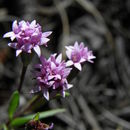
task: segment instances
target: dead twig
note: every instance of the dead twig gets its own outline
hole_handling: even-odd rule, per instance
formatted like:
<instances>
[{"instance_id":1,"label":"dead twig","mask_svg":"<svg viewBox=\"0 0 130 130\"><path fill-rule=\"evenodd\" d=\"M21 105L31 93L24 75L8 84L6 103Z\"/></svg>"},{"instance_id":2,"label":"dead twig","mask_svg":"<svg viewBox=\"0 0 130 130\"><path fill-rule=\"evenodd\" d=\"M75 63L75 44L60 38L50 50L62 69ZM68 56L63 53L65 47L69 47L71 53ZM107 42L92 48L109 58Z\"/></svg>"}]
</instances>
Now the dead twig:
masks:
<instances>
[{"instance_id":1,"label":"dead twig","mask_svg":"<svg viewBox=\"0 0 130 130\"><path fill-rule=\"evenodd\" d=\"M109 111L108 110L104 110L101 116L105 116L103 117L106 118L115 123L118 124L118 125L124 127L122 128L130 129L130 122L124 120L118 117Z\"/></svg>"},{"instance_id":2,"label":"dead twig","mask_svg":"<svg viewBox=\"0 0 130 130\"><path fill-rule=\"evenodd\" d=\"M90 122L88 123L92 126L93 130L102 130L95 117L93 113L87 104L87 100L86 102L82 95L81 95L77 97L79 98L77 99L78 103L81 108L83 112L83 114L87 122Z\"/></svg>"},{"instance_id":3,"label":"dead twig","mask_svg":"<svg viewBox=\"0 0 130 130\"><path fill-rule=\"evenodd\" d=\"M64 59L66 57L65 53L65 49L64 48L67 44L69 40L70 31L69 22L66 10L64 9L66 8L62 8L64 7L58 4L59 3L58 0L54 0L55 5L61 18L62 23L63 31L62 37L61 44L60 43L58 49L59 47L58 51L59 49L61 53L62 52Z\"/></svg>"}]
</instances>

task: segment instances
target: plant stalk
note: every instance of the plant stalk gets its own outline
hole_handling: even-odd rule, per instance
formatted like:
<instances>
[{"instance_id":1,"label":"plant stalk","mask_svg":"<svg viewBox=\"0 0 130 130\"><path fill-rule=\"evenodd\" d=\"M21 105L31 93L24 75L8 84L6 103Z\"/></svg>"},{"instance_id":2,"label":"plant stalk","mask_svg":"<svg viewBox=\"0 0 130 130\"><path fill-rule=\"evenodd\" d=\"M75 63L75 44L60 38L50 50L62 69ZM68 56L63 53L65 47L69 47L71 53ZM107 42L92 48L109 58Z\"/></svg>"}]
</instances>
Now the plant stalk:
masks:
<instances>
[{"instance_id":1,"label":"plant stalk","mask_svg":"<svg viewBox=\"0 0 130 130\"><path fill-rule=\"evenodd\" d=\"M26 72L28 66L24 66L23 64L21 76L20 79L20 81L18 89L19 93L21 92L22 87L24 80Z\"/></svg>"}]
</instances>

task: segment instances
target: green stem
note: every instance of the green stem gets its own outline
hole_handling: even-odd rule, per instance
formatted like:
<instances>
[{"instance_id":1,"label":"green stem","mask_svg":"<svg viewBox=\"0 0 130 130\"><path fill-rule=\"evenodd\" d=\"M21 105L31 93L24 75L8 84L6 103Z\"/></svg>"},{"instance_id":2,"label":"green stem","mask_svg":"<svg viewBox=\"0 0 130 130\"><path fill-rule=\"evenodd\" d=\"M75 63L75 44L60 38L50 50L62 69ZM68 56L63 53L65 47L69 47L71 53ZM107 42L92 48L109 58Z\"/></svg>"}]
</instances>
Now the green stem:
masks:
<instances>
[{"instance_id":1,"label":"green stem","mask_svg":"<svg viewBox=\"0 0 130 130\"><path fill-rule=\"evenodd\" d=\"M21 91L24 80L26 72L28 66L25 66L23 65L22 71L20 79L20 83L18 88L19 94Z\"/></svg>"}]
</instances>

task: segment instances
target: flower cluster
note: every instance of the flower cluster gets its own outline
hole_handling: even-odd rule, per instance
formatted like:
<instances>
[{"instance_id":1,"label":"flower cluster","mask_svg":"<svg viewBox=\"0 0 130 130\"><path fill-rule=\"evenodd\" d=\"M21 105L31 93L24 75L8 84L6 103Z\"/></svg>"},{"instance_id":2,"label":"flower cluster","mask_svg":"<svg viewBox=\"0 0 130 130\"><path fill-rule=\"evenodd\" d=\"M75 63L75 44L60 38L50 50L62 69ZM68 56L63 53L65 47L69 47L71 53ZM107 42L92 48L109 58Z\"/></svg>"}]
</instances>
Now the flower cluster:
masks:
<instances>
[{"instance_id":1,"label":"flower cluster","mask_svg":"<svg viewBox=\"0 0 130 130\"><path fill-rule=\"evenodd\" d=\"M22 51L27 53L31 53L32 49L36 52L39 57L40 57L41 53L40 47L38 47L42 45L47 46L47 42L50 40L47 38L52 32L51 31L42 33L42 30L40 25L36 23L36 20L35 20L30 23L28 22L22 21L21 20L18 24L17 21L14 21L12 27L12 31L7 33L3 36L4 38L8 37L10 38L12 42L8 44L11 47L15 49L16 49L16 56L18 56Z\"/></svg>"},{"instance_id":2,"label":"flower cluster","mask_svg":"<svg viewBox=\"0 0 130 130\"><path fill-rule=\"evenodd\" d=\"M66 50L66 54L69 60L67 61L66 65L69 66L70 66L74 65L77 69L81 71L82 69L81 63L85 62L86 61L93 63L92 59L93 59L97 58L93 55L92 51L89 51L87 47L84 47L84 43L80 43L80 45L78 45L78 42L75 42L74 46L66 46L67 52Z\"/></svg>"},{"instance_id":3,"label":"flower cluster","mask_svg":"<svg viewBox=\"0 0 130 130\"><path fill-rule=\"evenodd\" d=\"M53 129L54 125L52 122L50 125L43 123L39 121L32 120L30 121L26 124L26 130L49 130Z\"/></svg>"},{"instance_id":4,"label":"flower cluster","mask_svg":"<svg viewBox=\"0 0 130 130\"><path fill-rule=\"evenodd\" d=\"M12 27L12 31L5 34L4 37L8 37L10 38L12 42L8 44L12 48L16 49L16 56L18 56L22 51L26 53L31 53L32 49L35 51L40 58L41 64L37 64L35 67L36 71L35 76L37 83L37 87L31 91L33 93L41 91L46 99L49 100L50 96L57 93L61 93L62 96L65 97L65 90L67 90L72 87L72 85L68 83L67 79L70 73L73 68L73 66L77 68L77 69L81 71L83 63L87 61L93 63L93 59L96 58L93 54L92 51L88 50L88 48L84 46L84 43L77 44L79 42L75 42L74 46L66 46L66 54L68 58L68 61L62 61L62 54L59 55L55 54L51 55L49 59L48 60L42 56L41 55L41 51L39 46L42 45L47 46L47 42L50 40L47 37L52 33L51 31L42 33L42 30L40 25L35 20L30 23L29 22L21 21L18 24L17 21L14 21Z\"/></svg>"},{"instance_id":5,"label":"flower cluster","mask_svg":"<svg viewBox=\"0 0 130 130\"><path fill-rule=\"evenodd\" d=\"M67 76L70 74L71 68L66 68L66 64L65 61L62 61L62 54L59 54L57 57L57 54L53 54L53 56L52 54L48 60L46 60L42 55L40 58L41 64L38 64L34 67L37 69L36 74L35 74L38 86L37 87L36 91L34 90L30 91L33 93L37 91L37 92L42 91L44 97L48 100L49 100L49 95L53 93L54 94L58 92L60 92L64 98L65 96L65 90L66 90L73 86L70 84L68 84L67 80Z\"/></svg>"},{"instance_id":6,"label":"flower cluster","mask_svg":"<svg viewBox=\"0 0 130 130\"><path fill-rule=\"evenodd\" d=\"M91 63L93 63L93 59L97 58L94 56L92 51L88 50L89 49L83 45L85 44L81 42L79 45L78 42L75 42L74 46L66 46L66 53L68 60L66 61L62 60L62 54L55 54L51 55L47 60L44 56L41 56L41 51L39 46L43 45L47 48L47 43L49 40L47 37L52 33L51 31L42 33L42 29L41 27L35 20L30 23L29 22L21 21L18 24L17 21L14 21L12 27L12 31L7 33L2 37L6 38L10 38L11 39L11 43L7 44L16 50L16 56L18 56L21 52L25 52L25 55L22 55L22 59L24 67L22 68L26 67L27 69L27 66L30 60L30 55L26 55L26 53L31 53L33 49L36 52L40 59L40 64L35 65L35 71L34 75L37 83L36 88L31 90L31 93L42 92L43 96L49 101L50 97L54 97L57 93L59 94L60 93L64 98L65 96L65 91L71 88L73 85L69 84L67 80L71 80L71 78L75 77L78 72L82 70L82 68L83 64L87 61ZM51 130L53 127L53 123L50 125L43 123L38 120L31 120L26 126L26 130ZM24 68L23 70L22 77L20 83L19 92L20 92L23 80L23 78L25 75ZM77 70L73 69L76 66ZM73 72L75 71L76 73Z\"/></svg>"}]
</instances>

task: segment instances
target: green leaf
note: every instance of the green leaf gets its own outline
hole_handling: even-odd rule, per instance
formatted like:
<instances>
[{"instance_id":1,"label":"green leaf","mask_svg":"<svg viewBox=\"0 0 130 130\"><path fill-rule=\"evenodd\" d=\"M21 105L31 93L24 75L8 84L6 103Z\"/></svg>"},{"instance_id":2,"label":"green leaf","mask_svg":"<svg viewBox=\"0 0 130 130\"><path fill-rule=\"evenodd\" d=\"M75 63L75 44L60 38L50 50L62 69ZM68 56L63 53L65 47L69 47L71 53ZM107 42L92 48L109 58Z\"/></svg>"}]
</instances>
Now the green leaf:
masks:
<instances>
[{"instance_id":1,"label":"green leaf","mask_svg":"<svg viewBox=\"0 0 130 130\"><path fill-rule=\"evenodd\" d=\"M35 116L35 114L31 114L33 115L29 115L24 117L19 117L12 120L10 124L11 127L17 127L23 125L34 118ZM60 113L65 112L65 109L56 109L52 110L49 110L44 112L40 112L39 115L39 119L45 118L56 115L56 114Z\"/></svg>"},{"instance_id":2,"label":"green leaf","mask_svg":"<svg viewBox=\"0 0 130 130\"><path fill-rule=\"evenodd\" d=\"M71 95L70 94L69 92L65 92L65 96L67 97Z\"/></svg>"},{"instance_id":3,"label":"green leaf","mask_svg":"<svg viewBox=\"0 0 130 130\"><path fill-rule=\"evenodd\" d=\"M39 115L40 117L39 113L40 112L38 112L33 119L34 121L38 121L39 119Z\"/></svg>"},{"instance_id":4,"label":"green leaf","mask_svg":"<svg viewBox=\"0 0 130 130\"><path fill-rule=\"evenodd\" d=\"M19 93L20 92L16 91L12 94L11 98L8 110L9 119L12 120L14 114L19 104Z\"/></svg>"},{"instance_id":5,"label":"green leaf","mask_svg":"<svg viewBox=\"0 0 130 130\"><path fill-rule=\"evenodd\" d=\"M58 98L63 96L59 93L57 94L56 94L55 98ZM70 93L69 92L65 92L65 97L71 96L70 95Z\"/></svg>"},{"instance_id":6,"label":"green leaf","mask_svg":"<svg viewBox=\"0 0 130 130\"><path fill-rule=\"evenodd\" d=\"M3 130L8 130L7 126L4 124L2 126Z\"/></svg>"}]
</instances>

